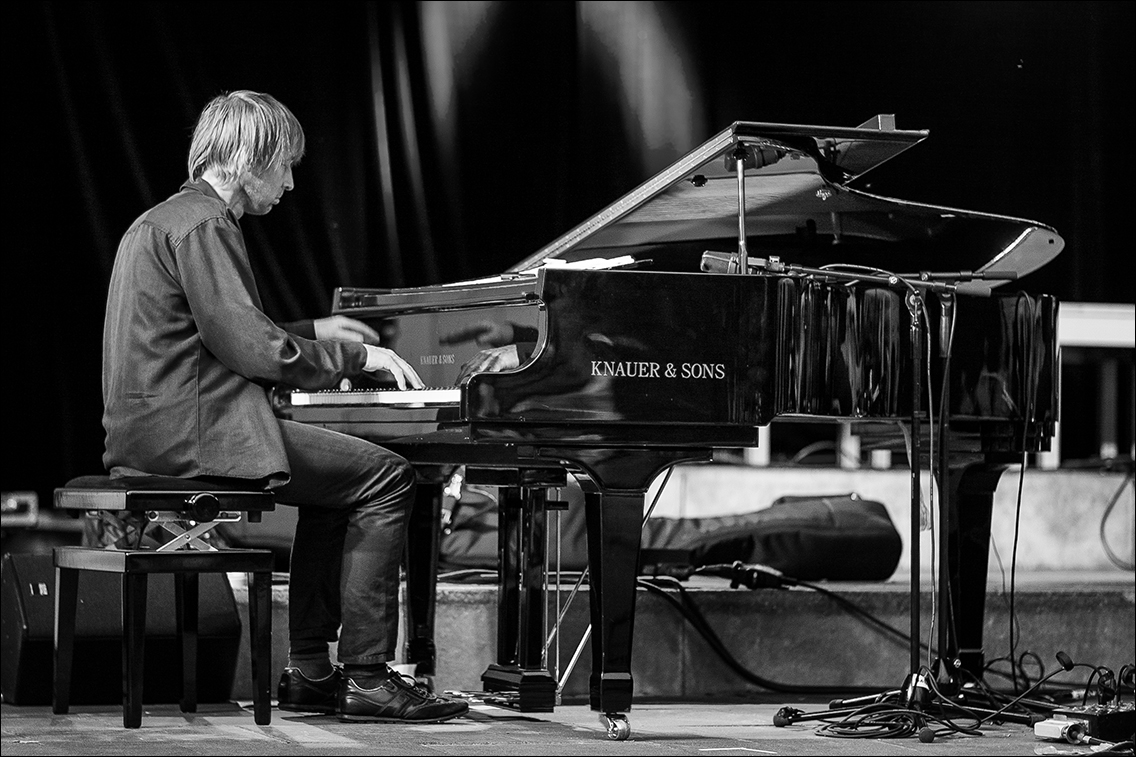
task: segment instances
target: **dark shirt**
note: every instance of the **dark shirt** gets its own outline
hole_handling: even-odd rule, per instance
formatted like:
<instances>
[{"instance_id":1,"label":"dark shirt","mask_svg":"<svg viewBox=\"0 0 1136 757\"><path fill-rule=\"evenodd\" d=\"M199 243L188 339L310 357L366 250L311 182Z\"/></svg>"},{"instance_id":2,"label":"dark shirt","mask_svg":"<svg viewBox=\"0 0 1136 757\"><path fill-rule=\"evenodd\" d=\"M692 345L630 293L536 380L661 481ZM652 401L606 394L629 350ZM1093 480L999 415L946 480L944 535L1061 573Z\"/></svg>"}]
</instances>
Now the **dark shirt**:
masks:
<instances>
[{"instance_id":1,"label":"dark shirt","mask_svg":"<svg viewBox=\"0 0 1136 757\"><path fill-rule=\"evenodd\" d=\"M267 391L277 382L307 390L335 387L343 377L358 375L366 362L366 349L361 342L315 341L311 321L283 327L273 322L263 311L238 220L206 181L186 182L178 193L145 213L130 226L119 246L109 287L103 342L103 391L106 446L103 462L112 475L221 476L287 482L290 467Z\"/></svg>"}]
</instances>

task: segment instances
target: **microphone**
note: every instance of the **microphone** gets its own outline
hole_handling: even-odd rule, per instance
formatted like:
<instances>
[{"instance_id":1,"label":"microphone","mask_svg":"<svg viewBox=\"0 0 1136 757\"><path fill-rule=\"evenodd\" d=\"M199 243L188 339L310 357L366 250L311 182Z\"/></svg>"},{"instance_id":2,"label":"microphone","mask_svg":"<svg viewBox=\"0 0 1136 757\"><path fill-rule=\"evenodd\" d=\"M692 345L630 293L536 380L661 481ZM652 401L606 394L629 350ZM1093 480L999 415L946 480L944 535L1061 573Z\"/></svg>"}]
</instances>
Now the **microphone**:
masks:
<instances>
[{"instance_id":1,"label":"microphone","mask_svg":"<svg viewBox=\"0 0 1136 757\"><path fill-rule=\"evenodd\" d=\"M939 324L939 334L940 356L945 358L949 356L949 348L954 316L955 296L951 293L947 292L938 294L941 310Z\"/></svg>"},{"instance_id":2,"label":"microphone","mask_svg":"<svg viewBox=\"0 0 1136 757\"><path fill-rule=\"evenodd\" d=\"M703 272L724 273L738 273L740 268L738 253L710 251L705 251L702 255L700 268ZM748 271L752 271L765 266L765 259L748 257Z\"/></svg>"},{"instance_id":3,"label":"microphone","mask_svg":"<svg viewBox=\"0 0 1136 757\"><path fill-rule=\"evenodd\" d=\"M1063 651L1058 651L1055 656L1061 667L1061 668L1046 675L1039 680L1014 699L995 711L981 718L979 722L981 724L992 720L1026 697L1056 675L1062 672L1067 672L1072 670L1077 666L1068 654Z\"/></svg>"},{"instance_id":4,"label":"microphone","mask_svg":"<svg viewBox=\"0 0 1136 757\"><path fill-rule=\"evenodd\" d=\"M980 297L990 297L992 294L992 288L989 284L979 281L965 281L954 285L955 294Z\"/></svg>"},{"instance_id":5,"label":"microphone","mask_svg":"<svg viewBox=\"0 0 1136 757\"><path fill-rule=\"evenodd\" d=\"M947 286L953 287L953 291L960 295L983 297L991 297L993 285L982 283L986 281L1010 281L1018 279L1018 273L1014 271L996 271L979 272L962 270L950 272L932 272L924 271L917 274L898 274L903 278L927 282L945 282Z\"/></svg>"},{"instance_id":6,"label":"microphone","mask_svg":"<svg viewBox=\"0 0 1136 757\"><path fill-rule=\"evenodd\" d=\"M926 274L932 278L943 277L944 281L929 281L916 274L895 275L915 286L920 286L936 291L948 290L964 296L989 297L992 293L992 286L982 281L964 280L959 283L943 283L953 277L967 272L959 272L955 274ZM704 251L701 258L700 269L705 272L734 274L740 271L739 257L737 253L713 251ZM805 270L779 263L775 265L770 264L777 258L748 257L747 273L762 269L777 273L789 267L795 270ZM829 271L814 271L818 275L828 275ZM983 277L985 275L970 273L971 276ZM863 280L871 280L870 276Z\"/></svg>"},{"instance_id":7,"label":"microphone","mask_svg":"<svg viewBox=\"0 0 1136 757\"><path fill-rule=\"evenodd\" d=\"M963 270L951 272L921 272L917 274L898 274L905 278L913 278L930 281L967 282L975 280L987 280L1010 281L1018 279L1017 271L991 271L979 272Z\"/></svg>"}]
</instances>

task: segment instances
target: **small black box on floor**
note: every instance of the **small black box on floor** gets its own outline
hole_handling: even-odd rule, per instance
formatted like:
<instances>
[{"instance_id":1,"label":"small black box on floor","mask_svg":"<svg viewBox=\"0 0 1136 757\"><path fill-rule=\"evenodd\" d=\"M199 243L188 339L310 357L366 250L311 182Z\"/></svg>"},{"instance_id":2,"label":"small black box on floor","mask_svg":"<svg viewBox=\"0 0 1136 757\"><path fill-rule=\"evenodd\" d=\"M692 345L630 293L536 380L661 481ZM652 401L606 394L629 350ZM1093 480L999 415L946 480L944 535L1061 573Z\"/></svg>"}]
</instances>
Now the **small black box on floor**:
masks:
<instances>
[{"instance_id":1,"label":"small black box on floor","mask_svg":"<svg viewBox=\"0 0 1136 757\"><path fill-rule=\"evenodd\" d=\"M51 554L3 554L0 585L0 688L4 703L19 705L50 705L52 700L55 573ZM121 575L85 571L80 574L71 704L122 704L122 610ZM241 623L233 592L224 573L201 573L199 579L198 702L224 702L230 699L241 640ZM173 575L153 574L148 581L144 684L145 703L177 703L181 697L180 647L176 635L176 616Z\"/></svg>"},{"instance_id":2,"label":"small black box on floor","mask_svg":"<svg viewBox=\"0 0 1136 757\"><path fill-rule=\"evenodd\" d=\"M1082 721L1085 725L1085 731L1088 736L1105 741L1118 742L1129 741L1136 730L1136 705L1130 702L1114 702L1104 705L1095 704L1085 706L1056 709L1052 714L1056 721Z\"/></svg>"}]
</instances>

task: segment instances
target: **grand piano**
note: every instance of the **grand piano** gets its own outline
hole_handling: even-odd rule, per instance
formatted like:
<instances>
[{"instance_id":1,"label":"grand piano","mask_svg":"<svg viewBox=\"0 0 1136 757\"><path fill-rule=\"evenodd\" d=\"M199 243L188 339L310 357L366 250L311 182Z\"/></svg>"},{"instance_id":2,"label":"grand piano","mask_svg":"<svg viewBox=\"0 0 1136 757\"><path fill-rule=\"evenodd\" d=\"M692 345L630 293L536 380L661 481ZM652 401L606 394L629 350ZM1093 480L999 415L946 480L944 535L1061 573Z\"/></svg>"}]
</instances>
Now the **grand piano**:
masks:
<instances>
[{"instance_id":1,"label":"grand piano","mask_svg":"<svg viewBox=\"0 0 1136 757\"><path fill-rule=\"evenodd\" d=\"M864 191L862 176L927 138L928 132L896 129L893 116L879 116L856 128L735 122L633 190L499 275L444 285L395 289L341 288L334 292L333 312L369 321L418 372L429 388L404 392L380 381L318 392L291 392L285 415L373 440L405 455L420 473L419 500L412 520L408 570L408 658L426 678L434 673L433 623L442 483L455 466L465 466L466 481L501 487L498 656L482 677L488 691L507 693L521 710L551 711L557 692L545 656L544 530L554 491L571 473L585 491L592 652L589 700L615 739L627 738L633 697L632 644L644 496L655 477L676 464L710 459L715 448L756 447L760 428L777 420L850 421L858 428L905 429L911 468L927 463L940 486L941 598L938 652L944 676L983 675L982 627L993 492L1004 469L1049 446L1058 412L1057 301L1006 286L1051 261L1064 246L1054 229L1035 221L893 199Z\"/></svg>"}]
</instances>

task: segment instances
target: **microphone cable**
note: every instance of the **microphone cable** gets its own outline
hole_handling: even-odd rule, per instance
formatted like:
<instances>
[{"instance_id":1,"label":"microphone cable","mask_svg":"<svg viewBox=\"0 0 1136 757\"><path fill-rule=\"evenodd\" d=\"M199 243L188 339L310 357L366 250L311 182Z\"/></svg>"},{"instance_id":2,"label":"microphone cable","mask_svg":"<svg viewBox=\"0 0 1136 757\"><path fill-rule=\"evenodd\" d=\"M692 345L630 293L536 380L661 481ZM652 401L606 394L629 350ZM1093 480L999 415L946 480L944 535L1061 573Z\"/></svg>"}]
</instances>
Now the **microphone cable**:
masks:
<instances>
[{"instance_id":1,"label":"microphone cable","mask_svg":"<svg viewBox=\"0 0 1136 757\"><path fill-rule=\"evenodd\" d=\"M739 662L722 641L677 578L669 575L637 579L638 585L661 597L675 608L694 629L699 633L712 649L732 670L749 683L774 692L812 695L838 693L875 694L886 691L887 687L855 686L816 686L786 683L771 680L755 674ZM658 584L667 583L677 590L678 598Z\"/></svg>"},{"instance_id":2,"label":"microphone cable","mask_svg":"<svg viewBox=\"0 0 1136 757\"><path fill-rule=\"evenodd\" d=\"M853 711L840 711L829 718L822 718L826 723L815 731L819 735L843 738L894 738L916 735L922 743L931 743L938 737L951 734L982 735L981 727L993 721L1014 717L1032 722L1039 716L1029 711L1024 715L1010 713L1011 708L1019 704L1031 693L1055 675L1072 670L1077 667L1094 667L1083 663L1075 664L1065 652L1061 651L1056 655L1061 667L1040 679L1021 694L992 712L980 712L956 701L939 689L933 675L924 667L915 678L908 699L909 707L892 702L876 702ZM782 718L783 724L791 723L797 711L790 711ZM960 716L965 722L959 723Z\"/></svg>"}]
</instances>

